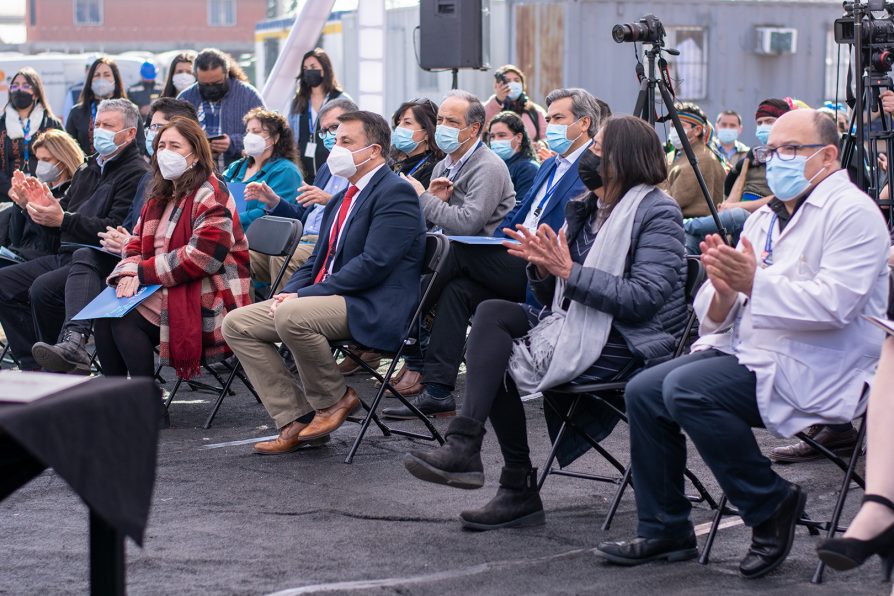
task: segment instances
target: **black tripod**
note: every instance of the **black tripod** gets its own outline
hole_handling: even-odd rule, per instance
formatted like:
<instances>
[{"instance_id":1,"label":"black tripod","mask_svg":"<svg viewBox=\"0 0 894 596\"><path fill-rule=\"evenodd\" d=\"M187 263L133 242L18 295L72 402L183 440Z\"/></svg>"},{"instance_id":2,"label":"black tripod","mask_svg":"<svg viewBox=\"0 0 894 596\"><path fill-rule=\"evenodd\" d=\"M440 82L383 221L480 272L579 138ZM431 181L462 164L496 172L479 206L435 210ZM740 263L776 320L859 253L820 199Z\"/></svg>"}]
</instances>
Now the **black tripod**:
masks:
<instances>
[{"instance_id":1,"label":"black tripod","mask_svg":"<svg viewBox=\"0 0 894 596\"><path fill-rule=\"evenodd\" d=\"M721 236L727 243L731 245L731 238L720 220L719 215L698 165L698 161L693 151L682 125L672 97L667 85L663 79L656 76L656 62L666 63L660 53L665 52L674 55L680 55L678 50L664 48L662 42L654 42L646 52L648 68L648 74L644 72L642 63L637 64L637 73L641 83L633 115L641 118L654 126L657 120L656 105L656 88L658 89L669 116L680 138L684 152L693 169L700 188L709 208L710 213Z\"/></svg>"}]
</instances>

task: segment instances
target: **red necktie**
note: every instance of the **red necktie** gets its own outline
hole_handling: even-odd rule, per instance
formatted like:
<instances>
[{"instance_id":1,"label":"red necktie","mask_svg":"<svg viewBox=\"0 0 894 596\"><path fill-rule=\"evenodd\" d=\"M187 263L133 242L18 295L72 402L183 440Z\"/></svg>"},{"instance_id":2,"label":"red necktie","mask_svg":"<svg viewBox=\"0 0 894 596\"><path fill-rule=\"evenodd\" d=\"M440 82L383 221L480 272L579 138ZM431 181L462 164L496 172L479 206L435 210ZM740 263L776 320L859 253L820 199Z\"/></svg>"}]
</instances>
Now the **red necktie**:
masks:
<instances>
[{"instance_id":1,"label":"red necktie","mask_svg":"<svg viewBox=\"0 0 894 596\"><path fill-rule=\"evenodd\" d=\"M328 273L329 268L334 257L338 241L338 237L343 227L346 217L351 205L353 198L359 191L357 186L351 185L348 189L341 203L335 225L331 231L326 254L323 264L316 277L314 283L319 283L324 280Z\"/></svg>"}]
</instances>

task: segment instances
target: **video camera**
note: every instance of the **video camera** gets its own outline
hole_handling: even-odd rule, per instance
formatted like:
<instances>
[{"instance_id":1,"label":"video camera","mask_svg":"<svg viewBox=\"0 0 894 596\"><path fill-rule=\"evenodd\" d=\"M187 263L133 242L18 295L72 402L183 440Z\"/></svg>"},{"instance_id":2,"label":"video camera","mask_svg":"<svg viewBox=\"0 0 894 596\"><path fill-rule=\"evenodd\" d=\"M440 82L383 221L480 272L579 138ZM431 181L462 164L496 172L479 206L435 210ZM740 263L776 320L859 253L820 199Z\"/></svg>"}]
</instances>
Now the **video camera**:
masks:
<instances>
[{"instance_id":1,"label":"video camera","mask_svg":"<svg viewBox=\"0 0 894 596\"><path fill-rule=\"evenodd\" d=\"M858 18L855 14L855 8L859 9L861 14L865 12L865 16L859 16L861 28L860 42L863 47L864 66L878 72L890 72L894 63L894 2L885 2L885 0L868 0L868 3L847 1L842 4L846 15L834 21L834 38L837 44L856 45L857 41L856 25Z\"/></svg>"},{"instance_id":2,"label":"video camera","mask_svg":"<svg viewBox=\"0 0 894 596\"><path fill-rule=\"evenodd\" d=\"M612 30L612 37L616 43L633 42L649 43L663 46L666 32L662 23L655 15L649 14L642 17L637 23L621 24L615 25Z\"/></svg>"}]
</instances>

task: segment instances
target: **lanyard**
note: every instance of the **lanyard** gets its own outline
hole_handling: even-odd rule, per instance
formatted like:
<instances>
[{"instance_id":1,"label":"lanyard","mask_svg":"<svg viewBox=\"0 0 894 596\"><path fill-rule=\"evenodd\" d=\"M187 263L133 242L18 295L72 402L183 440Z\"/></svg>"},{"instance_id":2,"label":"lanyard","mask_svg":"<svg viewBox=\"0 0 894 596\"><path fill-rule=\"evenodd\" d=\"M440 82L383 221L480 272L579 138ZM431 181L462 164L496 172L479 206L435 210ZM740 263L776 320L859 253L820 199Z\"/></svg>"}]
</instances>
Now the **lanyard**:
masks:
<instances>
[{"instance_id":1,"label":"lanyard","mask_svg":"<svg viewBox=\"0 0 894 596\"><path fill-rule=\"evenodd\" d=\"M26 118L25 122L19 121L22 125L24 136L23 135L24 149L24 160L25 164L29 164L30 150L30 127L31 123L30 118Z\"/></svg>"},{"instance_id":2,"label":"lanyard","mask_svg":"<svg viewBox=\"0 0 894 596\"><path fill-rule=\"evenodd\" d=\"M454 171L452 168L448 178L451 182L455 180L459 172L462 168L471 158L474 153L484 144L479 141L475 148L469 156L459 162L458 166Z\"/></svg>"},{"instance_id":3,"label":"lanyard","mask_svg":"<svg viewBox=\"0 0 894 596\"><path fill-rule=\"evenodd\" d=\"M534 216L539 218L545 206L554 194L559 181L554 184L553 183L554 178L559 166L557 159L555 166L551 172L546 184L546 191L538 206L534 209Z\"/></svg>"},{"instance_id":4,"label":"lanyard","mask_svg":"<svg viewBox=\"0 0 894 596\"><path fill-rule=\"evenodd\" d=\"M319 118L319 111L317 111L317 117L318 118L314 119L313 112L313 108L310 101L310 98L308 98L308 109L307 114L308 118L309 126L310 137L312 138L315 131L315 125ZM321 109L328 102L329 98L329 93L324 98L321 104Z\"/></svg>"},{"instance_id":5,"label":"lanyard","mask_svg":"<svg viewBox=\"0 0 894 596\"><path fill-rule=\"evenodd\" d=\"M431 155L427 155L414 166L406 176L411 177L421 166L427 162L430 156Z\"/></svg>"},{"instance_id":6,"label":"lanyard","mask_svg":"<svg viewBox=\"0 0 894 596\"><path fill-rule=\"evenodd\" d=\"M773 264L773 230L777 223L778 215L774 214L770 224L770 226L764 249L761 256L761 268L766 268Z\"/></svg>"}]
</instances>

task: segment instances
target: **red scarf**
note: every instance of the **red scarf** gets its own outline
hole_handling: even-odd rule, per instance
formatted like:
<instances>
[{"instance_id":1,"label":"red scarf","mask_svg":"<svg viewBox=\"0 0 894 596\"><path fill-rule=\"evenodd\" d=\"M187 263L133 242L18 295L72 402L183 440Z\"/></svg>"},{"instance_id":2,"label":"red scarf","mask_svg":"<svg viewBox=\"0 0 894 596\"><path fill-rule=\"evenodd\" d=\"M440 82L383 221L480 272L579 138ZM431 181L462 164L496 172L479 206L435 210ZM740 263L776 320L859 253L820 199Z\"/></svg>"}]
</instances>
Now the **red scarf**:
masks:
<instances>
[{"instance_id":1,"label":"red scarf","mask_svg":"<svg viewBox=\"0 0 894 596\"><path fill-rule=\"evenodd\" d=\"M168 288L168 301L167 310L170 338L170 361L178 376L186 381L199 373L202 355L201 278ZM193 232L192 215L196 190L184 199L180 216L171 237L168 251L176 250L189 244Z\"/></svg>"}]
</instances>

